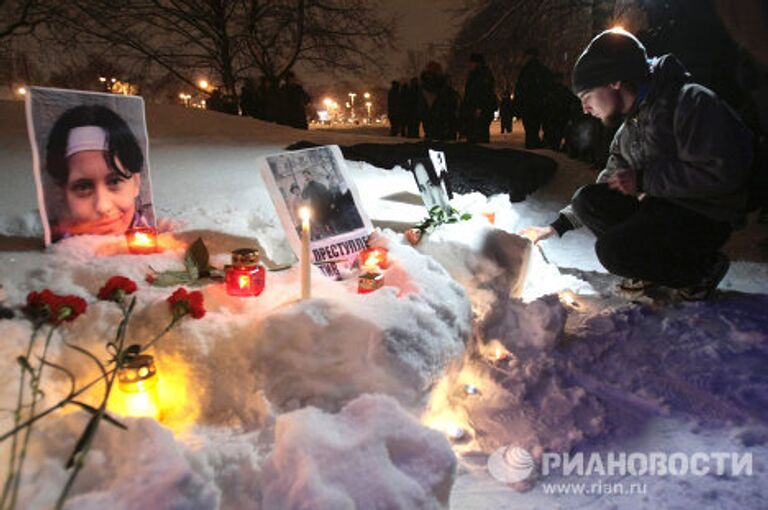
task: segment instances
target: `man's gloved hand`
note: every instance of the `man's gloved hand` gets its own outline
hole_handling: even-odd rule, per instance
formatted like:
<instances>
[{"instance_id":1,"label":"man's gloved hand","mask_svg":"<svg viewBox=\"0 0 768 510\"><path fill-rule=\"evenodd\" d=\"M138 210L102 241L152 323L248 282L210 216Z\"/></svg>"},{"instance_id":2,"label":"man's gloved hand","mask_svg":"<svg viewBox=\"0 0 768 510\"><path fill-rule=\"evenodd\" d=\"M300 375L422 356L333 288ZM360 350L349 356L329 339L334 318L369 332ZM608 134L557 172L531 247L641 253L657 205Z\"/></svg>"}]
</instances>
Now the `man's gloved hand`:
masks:
<instances>
[{"instance_id":1,"label":"man's gloved hand","mask_svg":"<svg viewBox=\"0 0 768 510\"><path fill-rule=\"evenodd\" d=\"M608 178L607 182L610 188L624 194L634 196L637 191L637 177L636 173L633 169L626 168L618 170Z\"/></svg>"}]
</instances>

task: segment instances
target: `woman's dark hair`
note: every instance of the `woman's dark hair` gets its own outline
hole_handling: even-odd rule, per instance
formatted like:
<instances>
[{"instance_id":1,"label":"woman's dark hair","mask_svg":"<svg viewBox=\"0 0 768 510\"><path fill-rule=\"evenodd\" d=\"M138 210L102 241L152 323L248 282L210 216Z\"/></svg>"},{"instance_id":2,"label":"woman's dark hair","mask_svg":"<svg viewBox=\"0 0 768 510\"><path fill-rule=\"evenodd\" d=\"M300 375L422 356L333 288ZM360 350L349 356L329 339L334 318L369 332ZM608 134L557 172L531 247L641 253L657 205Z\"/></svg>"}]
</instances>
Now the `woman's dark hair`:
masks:
<instances>
[{"instance_id":1,"label":"woman's dark hair","mask_svg":"<svg viewBox=\"0 0 768 510\"><path fill-rule=\"evenodd\" d=\"M133 174L141 172L144 161L144 156L135 137L126 122L116 113L107 107L99 105L81 105L68 110L61 115L54 124L49 135L46 152L46 170L56 183L63 186L67 183L69 171L66 156L66 150L70 131L75 128L86 126L95 126L103 128L107 135L107 152L105 156L105 160L110 169L128 179ZM123 172L114 162L116 155L127 172Z\"/></svg>"}]
</instances>

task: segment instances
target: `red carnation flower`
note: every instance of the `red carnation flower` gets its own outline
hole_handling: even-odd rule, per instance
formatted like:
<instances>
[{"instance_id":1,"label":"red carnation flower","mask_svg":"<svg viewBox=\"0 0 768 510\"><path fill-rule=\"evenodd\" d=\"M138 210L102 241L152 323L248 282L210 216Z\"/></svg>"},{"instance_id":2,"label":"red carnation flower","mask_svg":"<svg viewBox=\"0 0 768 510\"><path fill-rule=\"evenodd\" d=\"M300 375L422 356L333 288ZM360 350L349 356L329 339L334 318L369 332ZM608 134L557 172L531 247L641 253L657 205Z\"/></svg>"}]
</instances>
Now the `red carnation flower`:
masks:
<instances>
[{"instance_id":1,"label":"red carnation flower","mask_svg":"<svg viewBox=\"0 0 768 510\"><path fill-rule=\"evenodd\" d=\"M122 302L125 296L136 292L137 286L135 282L128 278L121 276L112 276L99 291L97 297L102 300L114 301L119 303Z\"/></svg>"},{"instance_id":2,"label":"red carnation flower","mask_svg":"<svg viewBox=\"0 0 768 510\"><path fill-rule=\"evenodd\" d=\"M178 288L167 300L170 305L175 319L179 319L185 315L190 314L194 319L199 319L205 316L206 311L204 307L204 299L203 294L199 291L188 292L183 288Z\"/></svg>"},{"instance_id":3,"label":"red carnation flower","mask_svg":"<svg viewBox=\"0 0 768 510\"><path fill-rule=\"evenodd\" d=\"M59 307L57 311L55 323L63 321L71 322L81 315L84 314L87 308L87 303L83 298L73 295L59 296Z\"/></svg>"},{"instance_id":4,"label":"red carnation flower","mask_svg":"<svg viewBox=\"0 0 768 510\"><path fill-rule=\"evenodd\" d=\"M420 229L416 228L411 228L405 232L405 237L408 242L412 245L418 244L422 237L423 233Z\"/></svg>"},{"instance_id":5,"label":"red carnation flower","mask_svg":"<svg viewBox=\"0 0 768 510\"><path fill-rule=\"evenodd\" d=\"M56 295L48 289L44 289L43 291L39 292L34 291L29 293L27 297L27 304L24 309L25 314L33 321L50 322L53 324L58 324L64 321L70 322L74 320L85 312L87 308L87 304L85 300L77 296L72 295L62 296Z\"/></svg>"},{"instance_id":6,"label":"red carnation flower","mask_svg":"<svg viewBox=\"0 0 768 510\"><path fill-rule=\"evenodd\" d=\"M40 292L34 291L30 292L27 297L27 303L23 310L26 316L35 321L47 321L58 312L58 306L59 298L47 288Z\"/></svg>"}]
</instances>

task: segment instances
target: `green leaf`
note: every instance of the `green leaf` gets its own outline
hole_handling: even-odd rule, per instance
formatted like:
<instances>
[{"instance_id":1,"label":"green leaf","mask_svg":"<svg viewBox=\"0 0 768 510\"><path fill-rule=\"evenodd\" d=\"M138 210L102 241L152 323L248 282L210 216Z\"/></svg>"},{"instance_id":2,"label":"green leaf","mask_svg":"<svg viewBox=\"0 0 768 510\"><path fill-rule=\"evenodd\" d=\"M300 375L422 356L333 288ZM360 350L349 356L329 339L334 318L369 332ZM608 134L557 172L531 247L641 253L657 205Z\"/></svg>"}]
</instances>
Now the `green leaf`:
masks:
<instances>
[{"instance_id":1,"label":"green leaf","mask_svg":"<svg viewBox=\"0 0 768 510\"><path fill-rule=\"evenodd\" d=\"M91 414L95 416L99 411L95 408L83 402L73 400L68 403L76 405L80 407ZM124 430L127 430L127 426L123 424L114 418L109 415L105 412L102 416L108 422L115 426Z\"/></svg>"},{"instance_id":2,"label":"green leaf","mask_svg":"<svg viewBox=\"0 0 768 510\"><path fill-rule=\"evenodd\" d=\"M203 271L209 270L209 252L202 239L203 238L197 238L190 246L187 251L185 257L185 264L190 275L196 274L198 275ZM200 276L193 278L196 279Z\"/></svg>"},{"instance_id":3,"label":"green leaf","mask_svg":"<svg viewBox=\"0 0 768 510\"><path fill-rule=\"evenodd\" d=\"M472 217L473 216L469 213L465 213L461 215L460 219L464 221L470 220Z\"/></svg>"},{"instance_id":4,"label":"green leaf","mask_svg":"<svg viewBox=\"0 0 768 510\"><path fill-rule=\"evenodd\" d=\"M156 274L152 284L154 286L164 287L188 284L194 281L188 271L166 271Z\"/></svg>"},{"instance_id":5,"label":"green leaf","mask_svg":"<svg viewBox=\"0 0 768 510\"><path fill-rule=\"evenodd\" d=\"M96 433L100 419L100 417L98 414L92 415L86 427L77 442L73 451L66 464L66 470L71 468L84 457L87 448Z\"/></svg>"},{"instance_id":6,"label":"green leaf","mask_svg":"<svg viewBox=\"0 0 768 510\"><path fill-rule=\"evenodd\" d=\"M221 278L221 279L225 278L225 272L223 269L215 268L211 268L208 272L209 277L214 279ZM288 265L287 268L292 266Z\"/></svg>"}]
</instances>

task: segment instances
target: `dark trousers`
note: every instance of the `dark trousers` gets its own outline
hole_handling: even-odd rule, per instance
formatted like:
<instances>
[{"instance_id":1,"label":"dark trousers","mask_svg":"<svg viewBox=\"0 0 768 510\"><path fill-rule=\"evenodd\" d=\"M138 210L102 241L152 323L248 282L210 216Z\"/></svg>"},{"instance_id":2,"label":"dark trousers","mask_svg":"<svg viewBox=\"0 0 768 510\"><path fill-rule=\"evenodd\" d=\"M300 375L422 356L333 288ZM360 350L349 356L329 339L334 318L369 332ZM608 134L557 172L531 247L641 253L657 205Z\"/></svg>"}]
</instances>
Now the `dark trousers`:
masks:
<instances>
[{"instance_id":1,"label":"dark trousers","mask_svg":"<svg viewBox=\"0 0 768 510\"><path fill-rule=\"evenodd\" d=\"M595 248L598 259L609 272L623 277L640 279L675 288L684 287L698 283L708 272L716 260L717 251L727 242L732 230L730 224L713 220L701 214L660 198L646 197L640 201L635 198L610 189L607 184L594 184L580 188L573 197L572 205L577 216L597 237Z\"/></svg>"},{"instance_id":2,"label":"dark trousers","mask_svg":"<svg viewBox=\"0 0 768 510\"><path fill-rule=\"evenodd\" d=\"M503 116L500 118L501 132L502 134L506 132L511 134L512 130L513 119L510 115L510 117Z\"/></svg>"},{"instance_id":3,"label":"dark trousers","mask_svg":"<svg viewBox=\"0 0 768 510\"><path fill-rule=\"evenodd\" d=\"M525 147L528 149L534 149L541 148L543 145L540 136L540 131L542 127L542 114L538 111L525 111L522 116L522 120L525 133Z\"/></svg>"}]
</instances>

